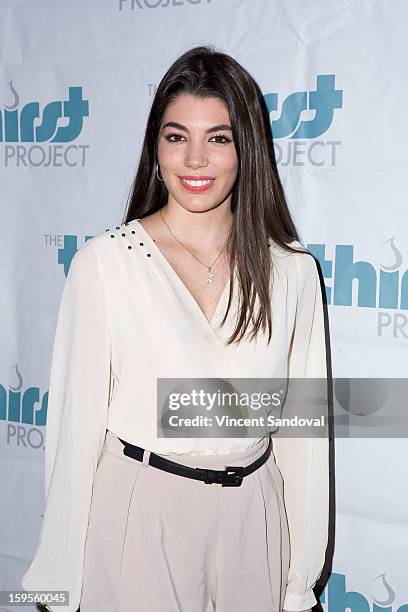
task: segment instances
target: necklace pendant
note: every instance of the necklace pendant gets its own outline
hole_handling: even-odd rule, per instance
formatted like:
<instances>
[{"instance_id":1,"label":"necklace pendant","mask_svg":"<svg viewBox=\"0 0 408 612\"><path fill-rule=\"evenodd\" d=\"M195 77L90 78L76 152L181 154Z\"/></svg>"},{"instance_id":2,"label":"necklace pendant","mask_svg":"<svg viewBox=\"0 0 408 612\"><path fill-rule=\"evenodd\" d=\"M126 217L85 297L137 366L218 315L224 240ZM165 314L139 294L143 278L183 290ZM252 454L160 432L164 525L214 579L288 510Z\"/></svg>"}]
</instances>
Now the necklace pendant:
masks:
<instances>
[{"instance_id":1,"label":"necklace pendant","mask_svg":"<svg viewBox=\"0 0 408 612\"><path fill-rule=\"evenodd\" d=\"M215 277L214 278L214 274L211 272L211 268L208 269L207 278L207 283L209 283L209 284L213 282Z\"/></svg>"}]
</instances>

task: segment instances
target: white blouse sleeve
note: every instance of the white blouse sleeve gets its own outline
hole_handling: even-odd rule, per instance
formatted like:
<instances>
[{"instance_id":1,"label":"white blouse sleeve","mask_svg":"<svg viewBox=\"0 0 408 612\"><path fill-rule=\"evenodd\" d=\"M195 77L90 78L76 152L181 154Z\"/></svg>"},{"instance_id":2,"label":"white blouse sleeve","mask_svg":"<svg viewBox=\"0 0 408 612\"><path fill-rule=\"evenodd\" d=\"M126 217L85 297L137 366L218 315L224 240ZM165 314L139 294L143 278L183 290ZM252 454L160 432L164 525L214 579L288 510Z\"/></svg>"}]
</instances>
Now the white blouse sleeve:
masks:
<instances>
[{"instance_id":1,"label":"white blouse sleeve","mask_svg":"<svg viewBox=\"0 0 408 612\"><path fill-rule=\"evenodd\" d=\"M321 574L323 568L328 537L329 495L329 443L328 436L312 437L310 433L301 438L278 437L273 440L276 463L282 475L284 483L284 497L288 520L291 549L291 557L286 594L283 607L287 611L301 611L312 607L318 602L312 590ZM289 357L289 378L310 378L323 379L319 387L324 386L324 399L323 406L319 406L319 413L327 415L327 397L326 388L327 374L323 303L320 282L316 263L310 253L295 255L298 277L298 301L295 325Z\"/></svg>"},{"instance_id":2,"label":"white blouse sleeve","mask_svg":"<svg viewBox=\"0 0 408 612\"><path fill-rule=\"evenodd\" d=\"M69 590L70 603L64 610L74 612L78 609L82 584L82 573L85 543L94 477L105 439L110 389L110 331L108 323L107 297L101 276L95 247L90 239L73 257L65 283L58 313L51 364L47 416L45 452L45 508L36 555L22 579L24 590ZM62 607L53 607L51 602L49 609L57 611Z\"/></svg>"}]
</instances>

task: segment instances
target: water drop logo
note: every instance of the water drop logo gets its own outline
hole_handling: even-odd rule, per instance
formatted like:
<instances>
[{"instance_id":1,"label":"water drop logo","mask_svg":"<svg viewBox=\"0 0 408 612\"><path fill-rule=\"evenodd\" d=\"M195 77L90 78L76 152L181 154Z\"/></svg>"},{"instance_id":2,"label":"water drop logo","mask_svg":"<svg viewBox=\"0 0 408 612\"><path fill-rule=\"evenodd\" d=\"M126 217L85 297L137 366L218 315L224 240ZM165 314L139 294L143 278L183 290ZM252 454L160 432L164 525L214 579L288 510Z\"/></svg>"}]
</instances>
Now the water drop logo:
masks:
<instances>
[{"instance_id":1,"label":"water drop logo","mask_svg":"<svg viewBox=\"0 0 408 612\"><path fill-rule=\"evenodd\" d=\"M9 89L12 97L12 101L11 105L4 104L4 108L8 111L13 111L18 107L19 103L19 96L13 85L14 84L11 80L8 84ZM1 129L1 124L0 127Z\"/></svg>"}]
</instances>

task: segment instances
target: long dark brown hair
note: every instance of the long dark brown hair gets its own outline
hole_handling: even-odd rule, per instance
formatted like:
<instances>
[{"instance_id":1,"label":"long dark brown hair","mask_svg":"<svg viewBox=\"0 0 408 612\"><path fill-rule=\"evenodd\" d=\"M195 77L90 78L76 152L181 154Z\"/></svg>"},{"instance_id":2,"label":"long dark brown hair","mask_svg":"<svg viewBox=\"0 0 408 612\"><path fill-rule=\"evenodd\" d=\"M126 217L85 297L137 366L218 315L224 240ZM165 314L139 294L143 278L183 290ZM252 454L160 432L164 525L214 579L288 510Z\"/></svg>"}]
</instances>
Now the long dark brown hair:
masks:
<instances>
[{"instance_id":1,"label":"long dark brown hair","mask_svg":"<svg viewBox=\"0 0 408 612\"><path fill-rule=\"evenodd\" d=\"M167 71L157 88L148 119L138 167L129 196L124 222L140 219L159 210L167 204L168 192L164 182L158 180L156 173L157 145L162 119L168 105L180 94L190 94L201 98L215 97L222 101L228 109L238 160L238 171L231 195L231 210L233 214L233 221L227 245L231 267L229 300L221 325L225 323L231 304L234 287L233 271L235 266L240 288L236 328L227 342L241 341L252 319L253 324L250 340L268 325L268 344L272 335L271 304L271 279L273 275L272 259L268 244L270 240L283 249L290 252L299 252L287 244L299 238L286 202L276 163L269 115L261 90L249 73L229 55L216 51L212 45L195 47L182 54ZM255 319L254 310L256 295L259 301L259 308Z\"/></svg>"}]
</instances>

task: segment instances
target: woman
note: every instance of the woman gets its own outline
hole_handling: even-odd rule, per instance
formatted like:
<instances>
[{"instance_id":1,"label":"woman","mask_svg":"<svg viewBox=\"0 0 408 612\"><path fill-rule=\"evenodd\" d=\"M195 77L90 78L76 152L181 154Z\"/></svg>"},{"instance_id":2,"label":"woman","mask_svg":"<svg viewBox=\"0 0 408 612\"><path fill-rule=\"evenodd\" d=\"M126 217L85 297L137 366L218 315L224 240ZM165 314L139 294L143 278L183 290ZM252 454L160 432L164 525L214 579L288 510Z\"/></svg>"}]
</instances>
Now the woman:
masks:
<instances>
[{"instance_id":1,"label":"woman","mask_svg":"<svg viewBox=\"0 0 408 612\"><path fill-rule=\"evenodd\" d=\"M22 581L25 590L68 589L70 596L68 612L114 611L185 612L272 612L308 610L317 602L312 589L322 571L328 534L328 437L232 437L181 435L158 435L158 378L204 379L326 377L326 355L322 296L315 260L300 243L284 197L276 166L268 116L260 91L249 74L235 60L206 46L188 50L171 66L158 87L149 116L140 161L124 223L88 241L73 257L64 289L58 319L51 370L45 458L46 506L37 553Z\"/></svg>"}]
</instances>

